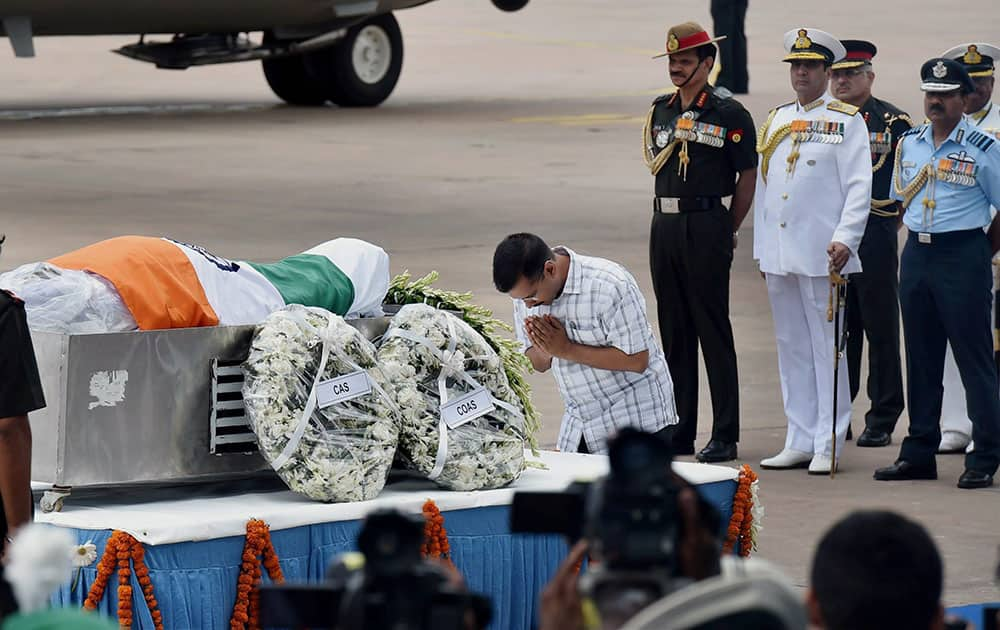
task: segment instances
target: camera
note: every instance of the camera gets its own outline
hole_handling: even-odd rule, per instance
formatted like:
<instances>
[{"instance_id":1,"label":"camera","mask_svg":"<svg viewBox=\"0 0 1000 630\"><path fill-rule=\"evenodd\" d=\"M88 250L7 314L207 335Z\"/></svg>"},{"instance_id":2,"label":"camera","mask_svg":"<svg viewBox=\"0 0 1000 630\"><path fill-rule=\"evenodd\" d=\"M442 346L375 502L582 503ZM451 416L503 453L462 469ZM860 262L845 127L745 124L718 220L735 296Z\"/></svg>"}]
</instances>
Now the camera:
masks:
<instances>
[{"instance_id":1,"label":"camera","mask_svg":"<svg viewBox=\"0 0 1000 630\"><path fill-rule=\"evenodd\" d=\"M583 537L589 542L592 565L580 580L581 595L592 601L605 622L623 621L654 601L691 583L681 574L677 551L685 529L677 507L681 487L671 470L672 454L671 446L657 435L625 427L609 442L609 474L593 482L574 482L563 492L515 492L511 515L511 531L526 533L557 533L566 536L572 544ZM699 512L710 532L718 531L719 515L708 503L701 501Z\"/></svg>"},{"instance_id":2,"label":"camera","mask_svg":"<svg viewBox=\"0 0 1000 630\"><path fill-rule=\"evenodd\" d=\"M313 585L293 584L262 585L260 589L261 625L265 627L402 630L477 630L485 627L493 615L488 597L463 591L449 584L449 576L440 566L422 559L423 521L394 510L380 510L372 513L365 519L358 538L359 552L345 554L335 559L327 571L325 583Z\"/></svg>"}]
</instances>

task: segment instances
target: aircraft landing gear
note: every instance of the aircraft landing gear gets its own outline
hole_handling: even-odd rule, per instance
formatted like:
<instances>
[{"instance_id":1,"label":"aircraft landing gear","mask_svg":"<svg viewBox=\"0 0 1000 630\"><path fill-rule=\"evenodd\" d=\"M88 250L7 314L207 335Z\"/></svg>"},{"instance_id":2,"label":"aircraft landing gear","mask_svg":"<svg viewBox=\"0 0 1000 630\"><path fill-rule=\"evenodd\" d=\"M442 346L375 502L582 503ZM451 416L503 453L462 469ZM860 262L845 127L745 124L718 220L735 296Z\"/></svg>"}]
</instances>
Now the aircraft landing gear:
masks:
<instances>
[{"instance_id":1,"label":"aircraft landing gear","mask_svg":"<svg viewBox=\"0 0 1000 630\"><path fill-rule=\"evenodd\" d=\"M325 91L312 78L306 69L303 55L261 60L265 78L272 91L280 98L288 104L300 106L321 106L328 100ZM274 38L267 34L264 39L265 44Z\"/></svg>"},{"instance_id":2,"label":"aircraft landing gear","mask_svg":"<svg viewBox=\"0 0 1000 630\"><path fill-rule=\"evenodd\" d=\"M263 61L265 77L275 94L290 104L316 106L328 101L344 107L371 107L379 105L391 94L401 74L403 58L403 44L401 30L392 13L372 17L349 28L343 38L328 47L294 56L272 59Z\"/></svg>"}]
</instances>

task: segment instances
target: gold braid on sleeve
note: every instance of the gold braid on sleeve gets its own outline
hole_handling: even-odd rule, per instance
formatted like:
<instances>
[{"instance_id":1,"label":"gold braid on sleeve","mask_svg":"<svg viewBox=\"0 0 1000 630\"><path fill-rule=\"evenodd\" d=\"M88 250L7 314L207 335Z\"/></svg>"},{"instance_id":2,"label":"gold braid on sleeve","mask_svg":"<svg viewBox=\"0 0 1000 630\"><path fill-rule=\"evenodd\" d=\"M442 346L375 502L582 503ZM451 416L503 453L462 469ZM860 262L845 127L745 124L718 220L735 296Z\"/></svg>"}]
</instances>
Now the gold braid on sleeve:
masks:
<instances>
[{"instance_id":1,"label":"gold braid on sleeve","mask_svg":"<svg viewBox=\"0 0 1000 630\"><path fill-rule=\"evenodd\" d=\"M642 149L644 162L649 169L652 175L656 176L670 158L676 145L677 141L673 140L657 154L654 151L654 143L655 139L652 138L652 122L655 105L649 111L642 132Z\"/></svg>"}]
</instances>

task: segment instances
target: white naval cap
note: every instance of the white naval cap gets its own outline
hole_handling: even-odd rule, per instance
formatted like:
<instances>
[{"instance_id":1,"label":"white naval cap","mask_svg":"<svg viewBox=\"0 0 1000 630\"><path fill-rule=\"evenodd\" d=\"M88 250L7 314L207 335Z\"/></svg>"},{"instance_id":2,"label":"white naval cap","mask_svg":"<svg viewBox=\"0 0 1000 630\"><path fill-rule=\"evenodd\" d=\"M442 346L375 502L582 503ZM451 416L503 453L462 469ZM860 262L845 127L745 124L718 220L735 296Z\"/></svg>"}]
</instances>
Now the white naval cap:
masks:
<instances>
[{"instance_id":1,"label":"white naval cap","mask_svg":"<svg viewBox=\"0 0 1000 630\"><path fill-rule=\"evenodd\" d=\"M788 62L803 60L821 60L830 65L846 56L846 49L840 41L827 32L813 28L801 27L787 32L784 36L784 48L788 54L784 57L783 61Z\"/></svg>"},{"instance_id":2,"label":"white naval cap","mask_svg":"<svg viewBox=\"0 0 1000 630\"><path fill-rule=\"evenodd\" d=\"M963 44L952 48L944 52L939 56L957 61L963 65L971 77L979 77L994 76L995 62L1000 61L1000 48L987 43L977 42Z\"/></svg>"}]
</instances>

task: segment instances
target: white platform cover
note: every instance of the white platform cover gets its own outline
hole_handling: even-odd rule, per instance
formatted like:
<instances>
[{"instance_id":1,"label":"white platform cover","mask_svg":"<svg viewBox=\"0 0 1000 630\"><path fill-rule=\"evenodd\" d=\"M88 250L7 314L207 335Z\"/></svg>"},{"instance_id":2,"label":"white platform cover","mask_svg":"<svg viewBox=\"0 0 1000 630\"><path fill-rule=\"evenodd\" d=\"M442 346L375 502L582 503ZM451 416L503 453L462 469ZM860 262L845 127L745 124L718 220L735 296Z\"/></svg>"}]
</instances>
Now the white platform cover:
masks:
<instances>
[{"instance_id":1,"label":"white platform cover","mask_svg":"<svg viewBox=\"0 0 1000 630\"><path fill-rule=\"evenodd\" d=\"M122 488L96 498L69 496L61 512L36 513L36 521L69 528L89 530L124 530L143 543L154 545L244 535L247 520L251 518L263 519L274 531L318 523L360 519L376 508L392 507L406 512L419 513L425 501L431 498L442 511L511 504L515 490L549 491L561 490L574 480L591 480L607 473L609 460L604 456L542 451L540 459L549 469L528 468L514 484L503 489L467 492L442 491L429 482L409 481L391 484L374 501L328 504L315 502L289 491L254 492L224 496L199 494L197 485L177 490L178 499L141 501L141 488ZM673 466L676 473L694 485L737 480L739 471L731 467L675 461ZM530 452L526 452L527 461L539 461Z\"/></svg>"}]
</instances>

